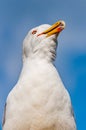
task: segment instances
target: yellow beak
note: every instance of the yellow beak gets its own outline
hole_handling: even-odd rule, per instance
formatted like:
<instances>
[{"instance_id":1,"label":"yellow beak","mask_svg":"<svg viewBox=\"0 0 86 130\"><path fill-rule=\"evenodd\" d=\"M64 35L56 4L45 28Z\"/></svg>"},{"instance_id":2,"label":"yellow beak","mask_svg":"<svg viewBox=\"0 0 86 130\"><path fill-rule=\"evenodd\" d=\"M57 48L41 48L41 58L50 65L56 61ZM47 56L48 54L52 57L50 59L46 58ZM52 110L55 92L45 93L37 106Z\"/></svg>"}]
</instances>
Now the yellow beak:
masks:
<instances>
[{"instance_id":1,"label":"yellow beak","mask_svg":"<svg viewBox=\"0 0 86 130\"><path fill-rule=\"evenodd\" d=\"M59 21L55 23L49 28L43 32L37 35L39 36L43 34L46 34L46 37L48 37L54 34L58 34L57 35L65 28L65 22L63 21Z\"/></svg>"}]
</instances>

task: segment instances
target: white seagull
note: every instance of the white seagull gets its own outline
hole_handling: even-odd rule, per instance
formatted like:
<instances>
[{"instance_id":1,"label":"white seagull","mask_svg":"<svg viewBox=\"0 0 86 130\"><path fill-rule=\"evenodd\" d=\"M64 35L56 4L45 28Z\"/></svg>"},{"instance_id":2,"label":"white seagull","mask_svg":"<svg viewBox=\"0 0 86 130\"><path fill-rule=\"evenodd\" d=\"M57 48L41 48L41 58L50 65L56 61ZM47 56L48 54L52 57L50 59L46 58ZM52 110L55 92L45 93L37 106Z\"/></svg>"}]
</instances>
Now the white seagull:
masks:
<instances>
[{"instance_id":1,"label":"white seagull","mask_svg":"<svg viewBox=\"0 0 86 130\"><path fill-rule=\"evenodd\" d=\"M60 78L58 73L54 65L53 64L53 60L55 60L57 43L57 39L58 35L65 27L65 22L61 20L57 22L51 26L51 25L46 24L36 27L29 31L23 43L23 66L22 71L20 75L20 77L17 83L10 93L9 94L6 102L4 115L3 124L3 130L76 130L76 125L73 114L71 102L70 97Z\"/></svg>"}]
</instances>

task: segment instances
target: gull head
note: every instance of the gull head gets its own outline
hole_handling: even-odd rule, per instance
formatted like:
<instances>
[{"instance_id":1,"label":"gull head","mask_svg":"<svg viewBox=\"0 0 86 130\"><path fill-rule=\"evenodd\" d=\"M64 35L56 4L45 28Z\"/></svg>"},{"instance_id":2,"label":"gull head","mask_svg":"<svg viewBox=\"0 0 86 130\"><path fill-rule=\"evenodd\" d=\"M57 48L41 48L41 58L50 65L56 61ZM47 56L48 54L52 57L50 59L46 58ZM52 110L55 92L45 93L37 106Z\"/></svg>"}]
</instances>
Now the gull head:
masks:
<instances>
[{"instance_id":1,"label":"gull head","mask_svg":"<svg viewBox=\"0 0 86 130\"><path fill-rule=\"evenodd\" d=\"M23 60L26 61L24 60L30 58L35 59L33 58L37 59L36 58L42 59L46 59L51 61L55 59L56 52L57 42L57 38L59 34L65 27L65 22L61 20L57 22L52 25L46 24L41 25L30 30L24 40L23 45Z\"/></svg>"}]
</instances>

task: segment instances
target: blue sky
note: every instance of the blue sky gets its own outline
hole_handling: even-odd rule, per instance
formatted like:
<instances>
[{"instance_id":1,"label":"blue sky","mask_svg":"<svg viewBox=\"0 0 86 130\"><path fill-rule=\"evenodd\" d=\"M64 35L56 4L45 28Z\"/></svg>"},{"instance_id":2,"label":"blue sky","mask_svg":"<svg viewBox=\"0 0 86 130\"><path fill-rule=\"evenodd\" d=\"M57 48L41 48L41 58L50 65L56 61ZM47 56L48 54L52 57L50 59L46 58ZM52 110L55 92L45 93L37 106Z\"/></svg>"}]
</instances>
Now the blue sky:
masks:
<instances>
[{"instance_id":1,"label":"blue sky","mask_svg":"<svg viewBox=\"0 0 86 130\"><path fill-rule=\"evenodd\" d=\"M86 96L85 92L86 90L86 35L86 2L85 0L67 0L63 1L55 0L30 0L0 0L0 125L2 118L2 114L6 98L9 92L13 87L16 83L17 81L22 68L22 42L28 31L32 28L41 24L48 23L48 24L52 24L57 21L57 20L62 19L66 22L66 28L61 34L58 39L59 43L57 51L57 57L55 63L56 67L58 70L62 80L65 86L68 90L70 94L73 106L75 112L75 116L78 129L79 130L81 130L86 129L86 124L85 126L86 118L85 120L86 114L86 100L85 102Z\"/></svg>"}]
</instances>

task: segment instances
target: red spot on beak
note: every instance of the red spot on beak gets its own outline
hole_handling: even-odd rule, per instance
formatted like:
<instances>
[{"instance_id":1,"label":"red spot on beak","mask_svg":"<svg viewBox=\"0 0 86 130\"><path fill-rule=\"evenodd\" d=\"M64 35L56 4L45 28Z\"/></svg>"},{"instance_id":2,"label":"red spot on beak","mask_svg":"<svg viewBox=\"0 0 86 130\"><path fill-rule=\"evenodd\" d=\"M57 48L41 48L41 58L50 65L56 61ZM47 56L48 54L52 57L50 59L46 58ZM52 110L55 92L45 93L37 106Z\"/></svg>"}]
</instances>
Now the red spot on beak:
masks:
<instances>
[{"instance_id":1,"label":"red spot on beak","mask_svg":"<svg viewBox=\"0 0 86 130\"><path fill-rule=\"evenodd\" d=\"M61 26L60 28L59 26L57 29L58 32L61 32L62 30Z\"/></svg>"}]
</instances>

